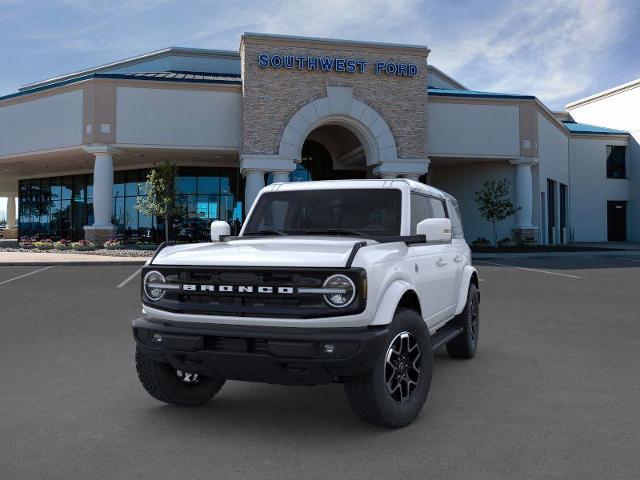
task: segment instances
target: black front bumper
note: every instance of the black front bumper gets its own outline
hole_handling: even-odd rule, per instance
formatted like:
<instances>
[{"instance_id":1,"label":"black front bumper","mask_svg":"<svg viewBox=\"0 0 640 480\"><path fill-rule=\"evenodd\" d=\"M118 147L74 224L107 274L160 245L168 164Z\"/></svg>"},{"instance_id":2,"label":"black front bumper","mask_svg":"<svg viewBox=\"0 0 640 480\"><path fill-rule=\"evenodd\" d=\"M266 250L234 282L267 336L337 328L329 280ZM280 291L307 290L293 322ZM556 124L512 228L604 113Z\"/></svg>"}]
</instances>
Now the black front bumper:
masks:
<instances>
[{"instance_id":1,"label":"black front bumper","mask_svg":"<svg viewBox=\"0 0 640 480\"><path fill-rule=\"evenodd\" d=\"M333 383L345 377L363 374L369 371L386 347L388 328L382 327L327 329L221 326L189 324L183 325L159 323L140 318L133 321L133 332L136 343L144 354L156 360L170 363L175 369L217 378L294 385L309 385Z\"/></svg>"}]
</instances>

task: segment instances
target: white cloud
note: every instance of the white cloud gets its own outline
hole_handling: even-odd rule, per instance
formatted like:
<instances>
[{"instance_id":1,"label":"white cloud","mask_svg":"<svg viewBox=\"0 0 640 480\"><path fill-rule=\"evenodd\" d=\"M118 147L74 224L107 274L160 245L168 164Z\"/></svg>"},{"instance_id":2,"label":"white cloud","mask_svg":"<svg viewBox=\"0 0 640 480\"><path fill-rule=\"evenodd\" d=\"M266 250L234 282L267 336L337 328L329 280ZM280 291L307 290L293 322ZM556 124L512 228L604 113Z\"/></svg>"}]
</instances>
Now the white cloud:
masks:
<instances>
[{"instance_id":1,"label":"white cloud","mask_svg":"<svg viewBox=\"0 0 640 480\"><path fill-rule=\"evenodd\" d=\"M432 51L429 61L470 87L476 89L534 94L556 107L591 91L604 70L596 71L601 63L608 61L607 53L630 29L625 30L634 6L631 0L495 0L490 2L475 0L454 1L450 0L258 0L252 2L155 0L60 0L48 4L47 12L33 9L28 13L39 23L21 34L23 38L41 44L38 51L62 56L69 52L81 53L83 58L96 58L95 64L172 45L215 48L237 49L241 33L246 31L404 43L426 44ZM63 57L60 71L71 71L79 66L66 68Z\"/></svg>"},{"instance_id":2,"label":"white cloud","mask_svg":"<svg viewBox=\"0 0 640 480\"><path fill-rule=\"evenodd\" d=\"M457 40L454 35L444 39L434 39L432 46L434 51L433 60L442 68L461 77L462 81L472 88L530 94L534 94L557 107L566 99L579 97L594 84L594 73L599 57L612 48L620 38L625 20L625 9L621 2L610 0L567 0L560 2L549 0L539 0L526 3L511 1L495 19L467 20L460 32Z\"/></svg>"}]
</instances>

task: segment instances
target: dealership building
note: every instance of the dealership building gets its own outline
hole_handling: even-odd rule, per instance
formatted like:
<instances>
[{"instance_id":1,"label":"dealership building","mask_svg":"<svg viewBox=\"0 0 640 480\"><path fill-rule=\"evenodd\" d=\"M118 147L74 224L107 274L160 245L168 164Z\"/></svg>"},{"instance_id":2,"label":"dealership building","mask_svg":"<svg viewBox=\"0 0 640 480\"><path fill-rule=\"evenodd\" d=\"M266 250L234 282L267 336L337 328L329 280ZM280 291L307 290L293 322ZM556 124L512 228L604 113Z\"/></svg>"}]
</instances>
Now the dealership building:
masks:
<instances>
[{"instance_id":1,"label":"dealership building","mask_svg":"<svg viewBox=\"0 0 640 480\"><path fill-rule=\"evenodd\" d=\"M172 225L177 235L200 239L210 219L223 219L238 226L260 189L268 183L329 179L405 177L421 181L452 193L460 202L468 242L491 235L491 225L480 217L474 195L486 180L508 179L517 214L499 223L499 237L534 239L543 244L640 240L640 80L569 104L564 112L552 112L534 96L470 90L428 62L428 47L362 42L247 33L242 36L239 51L170 48L23 86L15 93L0 98L0 197L8 197L8 227L3 236L38 236L102 241L115 237L130 240L156 240L160 220L141 214L135 207L149 169L165 159L179 166L175 184L185 214Z\"/></svg>"}]
</instances>

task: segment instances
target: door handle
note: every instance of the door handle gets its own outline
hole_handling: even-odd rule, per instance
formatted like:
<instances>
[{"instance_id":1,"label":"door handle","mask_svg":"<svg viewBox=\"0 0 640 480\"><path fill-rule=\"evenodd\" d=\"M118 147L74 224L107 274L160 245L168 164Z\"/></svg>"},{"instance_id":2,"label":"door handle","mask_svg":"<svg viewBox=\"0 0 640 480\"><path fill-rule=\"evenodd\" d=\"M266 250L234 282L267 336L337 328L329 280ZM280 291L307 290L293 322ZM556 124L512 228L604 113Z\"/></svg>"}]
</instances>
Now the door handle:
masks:
<instances>
[{"instance_id":1,"label":"door handle","mask_svg":"<svg viewBox=\"0 0 640 480\"><path fill-rule=\"evenodd\" d=\"M462 262L463 259L462 255L458 254L457 254L454 259L456 263L458 263Z\"/></svg>"},{"instance_id":2,"label":"door handle","mask_svg":"<svg viewBox=\"0 0 640 480\"><path fill-rule=\"evenodd\" d=\"M447 265L447 261L442 257L441 257L436 261L437 266L442 267L446 266Z\"/></svg>"}]
</instances>

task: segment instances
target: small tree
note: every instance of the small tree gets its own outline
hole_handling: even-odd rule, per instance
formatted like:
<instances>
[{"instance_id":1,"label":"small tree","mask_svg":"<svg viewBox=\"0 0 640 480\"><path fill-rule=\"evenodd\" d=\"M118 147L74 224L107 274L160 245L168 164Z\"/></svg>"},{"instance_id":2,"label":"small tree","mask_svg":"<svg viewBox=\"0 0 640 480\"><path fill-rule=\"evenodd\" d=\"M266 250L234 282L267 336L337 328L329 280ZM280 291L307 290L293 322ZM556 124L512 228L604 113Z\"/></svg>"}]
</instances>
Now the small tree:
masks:
<instances>
[{"instance_id":1,"label":"small tree","mask_svg":"<svg viewBox=\"0 0 640 480\"><path fill-rule=\"evenodd\" d=\"M520 207L516 208L511 201L510 196L509 183L507 179L498 181L492 180L484 182L482 190L475 193L475 199L482 217L493 224L493 245L497 246L497 223L515 214Z\"/></svg>"},{"instance_id":2,"label":"small tree","mask_svg":"<svg viewBox=\"0 0 640 480\"><path fill-rule=\"evenodd\" d=\"M169 221L171 217L182 213L182 209L177 204L177 200L175 188L174 179L178 175L178 170L176 166L167 161L163 161L148 173L146 181L146 196L138 196L136 209L146 215L163 217L165 225L165 240L169 241Z\"/></svg>"}]
</instances>

